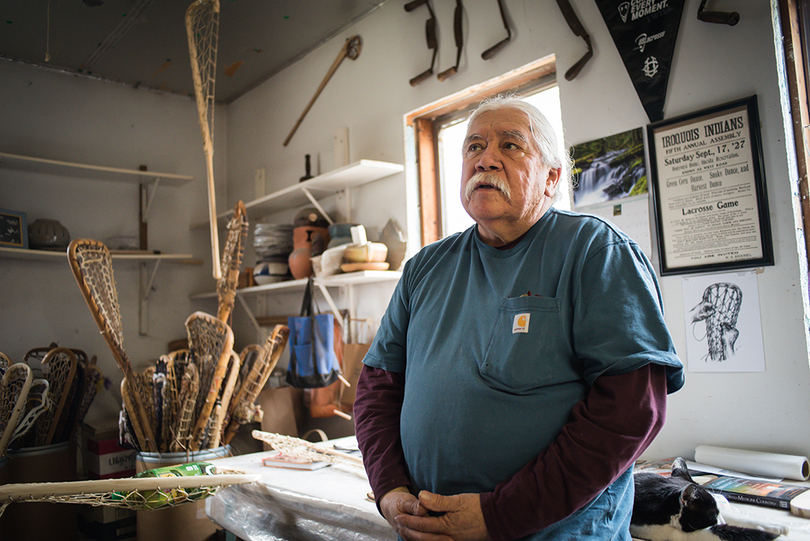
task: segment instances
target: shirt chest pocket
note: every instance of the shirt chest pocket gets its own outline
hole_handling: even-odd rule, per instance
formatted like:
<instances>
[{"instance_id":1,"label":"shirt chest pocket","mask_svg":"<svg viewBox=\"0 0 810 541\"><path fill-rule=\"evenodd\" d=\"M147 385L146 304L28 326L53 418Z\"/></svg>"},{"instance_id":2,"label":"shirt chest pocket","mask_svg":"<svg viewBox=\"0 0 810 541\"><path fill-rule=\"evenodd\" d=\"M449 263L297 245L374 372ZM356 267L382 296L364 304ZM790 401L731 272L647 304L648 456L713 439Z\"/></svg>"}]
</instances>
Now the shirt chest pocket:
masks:
<instances>
[{"instance_id":1,"label":"shirt chest pocket","mask_svg":"<svg viewBox=\"0 0 810 541\"><path fill-rule=\"evenodd\" d=\"M535 388L581 379L575 368L575 359L561 317L558 301L551 297L527 297L503 299L484 356L478 362L479 371L483 379L493 388L513 393L531 393Z\"/></svg>"}]
</instances>

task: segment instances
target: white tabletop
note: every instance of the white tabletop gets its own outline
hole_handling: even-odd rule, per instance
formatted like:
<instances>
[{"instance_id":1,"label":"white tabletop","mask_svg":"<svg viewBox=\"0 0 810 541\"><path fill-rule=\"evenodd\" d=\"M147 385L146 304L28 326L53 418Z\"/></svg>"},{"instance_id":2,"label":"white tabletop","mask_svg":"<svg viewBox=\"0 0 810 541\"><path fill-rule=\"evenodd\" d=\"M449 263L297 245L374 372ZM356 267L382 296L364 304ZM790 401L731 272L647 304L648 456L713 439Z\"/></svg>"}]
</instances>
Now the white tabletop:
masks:
<instances>
[{"instance_id":1,"label":"white tabletop","mask_svg":"<svg viewBox=\"0 0 810 541\"><path fill-rule=\"evenodd\" d=\"M364 472L361 467L339 464L311 471L263 466L262 459L271 455L274 451L267 451L216 460L217 467L262 474L261 480L253 484L233 486L220 490L217 495L206 500L206 513L214 522L246 541L314 540L321 541L395 541L397 537L392 528L378 512L375 504L366 497L371 490ZM785 525L791 529L789 535L780 539L799 541L810 541L810 520L792 515L788 511L733 502L732 507L739 513L767 522ZM357 449L354 436L322 443L342 449Z\"/></svg>"},{"instance_id":2,"label":"white tabletop","mask_svg":"<svg viewBox=\"0 0 810 541\"><path fill-rule=\"evenodd\" d=\"M365 473L361 467L337 464L311 471L263 466L262 459L271 455L273 451L267 451L216 460L217 467L262 474L261 480L247 485L230 486L219 491L217 495L206 500L206 513L211 520L246 541L273 541L282 539L330 541L334 540L373 541L396 540L396 533L379 513L375 505L367 496L371 491ZM357 448L354 437L332 440L327 444L345 448Z\"/></svg>"}]
</instances>

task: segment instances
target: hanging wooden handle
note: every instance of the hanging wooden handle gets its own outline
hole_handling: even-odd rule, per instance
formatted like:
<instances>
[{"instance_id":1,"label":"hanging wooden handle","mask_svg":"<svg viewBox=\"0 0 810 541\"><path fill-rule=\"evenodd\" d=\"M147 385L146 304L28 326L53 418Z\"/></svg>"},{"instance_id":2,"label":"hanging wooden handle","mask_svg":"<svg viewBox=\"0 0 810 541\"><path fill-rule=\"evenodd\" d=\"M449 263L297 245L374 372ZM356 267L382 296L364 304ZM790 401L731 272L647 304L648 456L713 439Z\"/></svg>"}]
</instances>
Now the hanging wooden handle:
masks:
<instances>
[{"instance_id":1,"label":"hanging wooden handle","mask_svg":"<svg viewBox=\"0 0 810 541\"><path fill-rule=\"evenodd\" d=\"M347 39L330 69L301 115L298 119L290 133L282 145L286 147L304 118L343 60L347 57L353 60L359 56L362 45L362 41L360 36L354 36Z\"/></svg>"}]
</instances>

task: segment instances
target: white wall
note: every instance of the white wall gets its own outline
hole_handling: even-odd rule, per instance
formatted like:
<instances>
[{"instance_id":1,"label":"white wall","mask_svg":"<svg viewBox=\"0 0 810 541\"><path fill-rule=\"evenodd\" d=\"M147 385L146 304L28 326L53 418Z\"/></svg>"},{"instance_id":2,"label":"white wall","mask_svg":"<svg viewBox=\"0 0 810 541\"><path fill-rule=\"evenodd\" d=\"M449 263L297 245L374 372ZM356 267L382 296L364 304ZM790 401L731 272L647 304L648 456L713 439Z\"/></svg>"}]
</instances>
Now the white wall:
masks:
<instances>
[{"instance_id":1,"label":"white wall","mask_svg":"<svg viewBox=\"0 0 810 541\"><path fill-rule=\"evenodd\" d=\"M189 291L214 289L207 229L190 231L189 223L206 219L207 199L205 165L195 103L192 99L100 82L2 61L0 65L0 151L4 152L71 162L135 169L144 164L149 170L195 176L193 181L181 187L159 186L149 214L149 249L175 253L191 253L207 262L196 267L163 262L155 276L148 303L147 336L139 336L139 264L117 260L113 264L123 323L124 346L137 372L167 351L167 342L186 337L184 321L193 310L216 308L194 307L188 299ZM112 391L99 395L87 419L118 418L121 373L98 330L65 260L43 261L0 259L0 349L18 363L31 348L48 346L51 342L85 351L90 356L97 355L100 370L113 381ZM95 238L104 241L111 236L138 235L139 185L26 172L4 166L0 168L0 208L26 211L29 224L38 218L56 218L69 230L72 238ZM221 155L225 155L224 130L227 122L222 118ZM224 189L224 159L219 159L221 169Z\"/></svg>"},{"instance_id":2,"label":"white wall","mask_svg":"<svg viewBox=\"0 0 810 541\"><path fill-rule=\"evenodd\" d=\"M465 3L465 48L459 73L442 83L432 78L413 88L407 81L428 67L431 58L424 41L425 9L406 14L403 0L388 0L379 10L216 114L219 211L229 208L239 199L254 200L254 170L266 167L269 192L294 184L304 172L304 154L312 154L315 174L334 168L333 136L341 127L349 127L351 161L368 158L403 163L408 155L403 140L403 114L549 54L556 54L566 141L573 145L649 123L594 3L574 1L575 9L594 42L594 57L573 82L560 75L586 52L583 41L570 32L554 0L505 1L513 26L513 42L492 59L484 62L479 53L504 37L496 1ZM810 420L810 379L800 260L794 217L796 172L788 167L769 6L759 0L717 1L712 9L740 11L742 21L733 28L696 21L699 0L686 0L665 108L667 118L753 94L759 97L764 159L777 264L758 275L767 372L754 374L687 374L686 388L670 397L668 423L649 451L648 456L693 455L696 444L705 443L810 455L810 443L804 434ZM195 175L192 186L161 191L150 227L150 247L191 252L207 261L202 267L180 269L163 264L150 297L150 335L137 336L137 269L133 264L115 266L124 319L125 345L134 360L152 359L165 351L166 341L184 336L183 321L192 310L214 311L213 301L188 301L188 293L212 288L207 229L188 231L188 224L205 218L205 172L194 101L60 75L3 62L0 66L0 151L127 167L146 163L151 169ZM3 309L0 348L16 357L52 340L98 354L105 372L117 380L119 376L70 275L41 263L0 260L0 303ZM53 179L24 177L0 168L0 208L26 208L32 216L57 215L74 235L114 235L135 226L137 193L132 187L88 182L54 187ZM406 186L406 172L353 191L354 219L378 233L390 217L413 232L414 190ZM357 61L345 60L309 112L287 148L282 143L330 67L345 39L355 34L362 36L363 48ZM661 279L668 321L679 351L685 352L685 330L680 276ZM435 2L441 39L437 73L455 63L452 24L453 2ZM392 286L363 288L359 315L380 318ZM267 313L294 313L298 310L298 294L269 299ZM235 312L236 339L243 344L255 338L239 306ZM98 193L89 210L81 211L85 192ZM328 209L341 209L344 202L335 200Z\"/></svg>"},{"instance_id":3,"label":"white wall","mask_svg":"<svg viewBox=\"0 0 810 541\"><path fill-rule=\"evenodd\" d=\"M459 74L441 83L434 77L413 88L407 80L427 68L430 59L423 32L427 10L405 13L403 0L389 0L382 8L258 88L229 106L229 198L253 198L253 171L266 166L272 191L295 183L303 172L303 155L316 155L322 173L333 168L332 136L341 126L349 126L352 161L364 158L406 162L402 115L443 97L550 54L556 54L565 137L571 145L645 125L649 122L594 2L574 2L575 8L594 43L594 56L575 80L568 83L561 75L586 52L583 41L571 33L553 0L531 2L507 0L506 6L515 29L512 43L490 61L483 61L479 54L504 36L495 2L467 2L465 6L465 47ZM648 456L693 455L696 444L706 443L802 454L810 454L810 444L804 430L810 420L810 378L804 316L792 186L796 174L788 168L769 5L758 0L718 3L711 9L739 11L742 20L734 27L702 23L696 17L699 0L686 1L664 111L668 118L757 93L759 100L765 167L777 265L758 274L767 372L750 374L687 373L686 388L670 397L668 424L648 452ZM414 207L404 173L353 192L355 220L380 229L390 216L413 232ZM357 61L345 60L307 115L288 147L281 144L312 96L346 38L357 33L363 38L363 49ZM678 349L685 354L685 330L680 276L661 279L668 321ZM437 74L455 63L451 2L434 2L439 20L440 46ZM375 288L368 288L367 297L376 297Z\"/></svg>"}]
</instances>

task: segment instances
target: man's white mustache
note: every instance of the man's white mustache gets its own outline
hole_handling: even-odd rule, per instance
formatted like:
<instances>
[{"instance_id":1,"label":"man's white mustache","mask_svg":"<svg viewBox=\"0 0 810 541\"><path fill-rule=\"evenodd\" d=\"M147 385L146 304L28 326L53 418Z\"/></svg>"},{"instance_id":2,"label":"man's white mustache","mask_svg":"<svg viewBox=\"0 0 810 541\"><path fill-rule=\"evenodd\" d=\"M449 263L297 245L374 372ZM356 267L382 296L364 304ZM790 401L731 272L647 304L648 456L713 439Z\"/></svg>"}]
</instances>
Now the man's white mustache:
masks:
<instances>
[{"instance_id":1,"label":"man's white mustache","mask_svg":"<svg viewBox=\"0 0 810 541\"><path fill-rule=\"evenodd\" d=\"M475 189L482 185L490 185L496 188L503 193L504 197L508 200L511 198L511 194L509 186L502 178L495 174L487 172L479 172L469 179L465 185L464 194L465 199L468 203L472 194Z\"/></svg>"}]
</instances>

